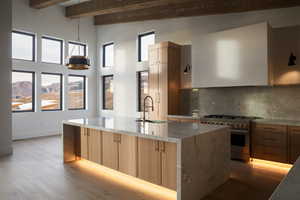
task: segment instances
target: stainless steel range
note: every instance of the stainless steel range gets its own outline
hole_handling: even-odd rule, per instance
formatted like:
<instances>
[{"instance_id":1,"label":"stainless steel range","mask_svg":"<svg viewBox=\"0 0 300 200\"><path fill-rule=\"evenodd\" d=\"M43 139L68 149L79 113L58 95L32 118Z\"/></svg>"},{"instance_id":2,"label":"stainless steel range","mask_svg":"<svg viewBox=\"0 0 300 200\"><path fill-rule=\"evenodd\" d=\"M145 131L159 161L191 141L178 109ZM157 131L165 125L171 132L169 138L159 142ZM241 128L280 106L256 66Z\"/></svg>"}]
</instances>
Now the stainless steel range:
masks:
<instances>
[{"instance_id":1,"label":"stainless steel range","mask_svg":"<svg viewBox=\"0 0 300 200\"><path fill-rule=\"evenodd\" d=\"M207 115L200 119L201 123L206 124L211 124L226 125L231 127L231 158L234 160L239 160L247 162L250 160L250 141L251 121L258 118L254 117L237 116L227 115Z\"/></svg>"}]
</instances>

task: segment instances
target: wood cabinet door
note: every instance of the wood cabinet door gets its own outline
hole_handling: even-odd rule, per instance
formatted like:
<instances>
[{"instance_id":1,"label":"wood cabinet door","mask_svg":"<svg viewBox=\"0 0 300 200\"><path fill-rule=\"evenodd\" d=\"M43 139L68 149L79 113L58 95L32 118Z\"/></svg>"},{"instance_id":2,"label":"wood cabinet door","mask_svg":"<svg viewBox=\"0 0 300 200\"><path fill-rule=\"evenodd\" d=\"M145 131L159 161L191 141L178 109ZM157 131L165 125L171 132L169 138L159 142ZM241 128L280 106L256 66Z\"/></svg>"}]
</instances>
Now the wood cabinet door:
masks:
<instances>
[{"instance_id":1,"label":"wood cabinet door","mask_svg":"<svg viewBox=\"0 0 300 200\"><path fill-rule=\"evenodd\" d=\"M81 151L80 154L81 158L89 160L87 159L89 159L88 144L88 129L86 128L81 128L80 131L80 138L81 144L80 142L81 147Z\"/></svg>"},{"instance_id":2,"label":"wood cabinet door","mask_svg":"<svg viewBox=\"0 0 300 200\"><path fill-rule=\"evenodd\" d=\"M176 190L177 188L177 145L176 143L164 142L160 142L160 149L162 153L162 184L163 186L173 190Z\"/></svg>"},{"instance_id":3,"label":"wood cabinet door","mask_svg":"<svg viewBox=\"0 0 300 200\"><path fill-rule=\"evenodd\" d=\"M262 124L255 124L253 127L251 143L252 143L252 156L255 158L273 161L280 162L287 162L288 160L287 131L287 126L276 125Z\"/></svg>"},{"instance_id":4,"label":"wood cabinet door","mask_svg":"<svg viewBox=\"0 0 300 200\"><path fill-rule=\"evenodd\" d=\"M297 159L300 155L300 127L290 127L288 128L289 134L289 162L293 164Z\"/></svg>"},{"instance_id":5,"label":"wood cabinet door","mask_svg":"<svg viewBox=\"0 0 300 200\"><path fill-rule=\"evenodd\" d=\"M103 146L102 153L102 164L107 167L113 169L118 170L118 146L117 137L118 135L113 133L107 132L102 132L102 148Z\"/></svg>"},{"instance_id":6,"label":"wood cabinet door","mask_svg":"<svg viewBox=\"0 0 300 200\"><path fill-rule=\"evenodd\" d=\"M102 140L101 131L93 129L89 129L88 136L88 140L89 156L89 160L96 163L101 164L102 150Z\"/></svg>"},{"instance_id":7,"label":"wood cabinet door","mask_svg":"<svg viewBox=\"0 0 300 200\"><path fill-rule=\"evenodd\" d=\"M161 185L161 154L159 151L159 141L149 139L139 138L138 141L138 177L149 182L156 184Z\"/></svg>"},{"instance_id":8,"label":"wood cabinet door","mask_svg":"<svg viewBox=\"0 0 300 200\"><path fill-rule=\"evenodd\" d=\"M120 135L119 146L119 171L132 176L137 176L137 137L133 136L125 135Z\"/></svg>"}]
</instances>

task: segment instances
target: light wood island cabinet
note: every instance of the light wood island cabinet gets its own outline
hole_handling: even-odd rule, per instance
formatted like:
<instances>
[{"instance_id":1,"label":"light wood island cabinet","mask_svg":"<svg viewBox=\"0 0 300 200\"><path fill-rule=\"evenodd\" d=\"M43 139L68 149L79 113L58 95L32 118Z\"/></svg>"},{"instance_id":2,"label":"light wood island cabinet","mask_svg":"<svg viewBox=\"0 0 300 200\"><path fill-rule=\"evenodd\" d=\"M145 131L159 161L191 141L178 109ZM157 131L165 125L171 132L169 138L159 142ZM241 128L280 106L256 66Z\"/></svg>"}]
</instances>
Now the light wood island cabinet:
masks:
<instances>
[{"instance_id":1,"label":"light wood island cabinet","mask_svg":"<svg viewBox=\"0 0 300 200\"><path fill-rule=\"evenodd\" d=\"M76 122L64 123L63 128L63 136L64 163L75 162L81 159L91 161L120 172L169 189L176 192L177 200L197 200L202 198L222 184L229 178L230 166L230 133L228 128L224 127L203 125L196 123L182 123L174 122L162 124L154 124L150 123L144 124L137 123L134 119L121 119L115 123L116 128L111 131L104 127L106 123L101 123L105 118L94 119L82 120L92 125L90 126L82 126L82 121ZM138 183L143 187L143 182ZM93 128L99 126L99 128Z\"/></svg>"},{"instance_id":2,"label":"light wood island cabinet","mask_svg":"<svg viewBox=\"0 0 300 200\"><path fill-rule=\"evenodd\" d=\"M118 170L118 145L119 135L115 134L116 133L104 132L103 130L102 134L103 140L102 146L103 144L103 165L112 169Z\"/></svg>"}]
</instances>

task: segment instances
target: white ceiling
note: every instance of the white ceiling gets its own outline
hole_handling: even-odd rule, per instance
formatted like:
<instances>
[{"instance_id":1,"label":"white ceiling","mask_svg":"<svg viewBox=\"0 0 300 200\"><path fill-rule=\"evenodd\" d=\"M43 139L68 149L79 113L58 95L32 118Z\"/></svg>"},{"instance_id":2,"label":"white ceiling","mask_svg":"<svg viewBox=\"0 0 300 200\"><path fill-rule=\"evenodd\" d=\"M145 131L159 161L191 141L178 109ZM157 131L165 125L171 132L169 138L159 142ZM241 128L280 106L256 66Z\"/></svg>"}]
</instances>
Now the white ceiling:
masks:
<instances>
[{"instance_id":1,"label":"white ceiling","mask_svg":"<svg viewBox=\"0 0 300 200\"><path fill-rule=\"evenodd\" d=\"M65 2L60 4L61 5L65 7L69 6L83 2L90 1L88 0L70 0Z\"/></svg>"}]
</instances>

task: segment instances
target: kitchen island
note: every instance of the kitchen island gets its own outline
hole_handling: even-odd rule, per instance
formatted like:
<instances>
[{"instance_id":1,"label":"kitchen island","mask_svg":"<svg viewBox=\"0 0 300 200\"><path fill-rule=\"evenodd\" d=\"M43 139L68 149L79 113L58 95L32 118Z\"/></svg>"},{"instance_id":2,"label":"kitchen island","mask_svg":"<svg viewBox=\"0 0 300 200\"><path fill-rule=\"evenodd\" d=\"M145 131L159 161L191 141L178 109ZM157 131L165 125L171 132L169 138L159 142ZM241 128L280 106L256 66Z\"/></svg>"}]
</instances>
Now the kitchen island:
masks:
<instances>
[{"instance_id":1,"label":"kitchen island","mask_svg":"<svg viewBox=\"0 0 300 200\"><path fill-rule=\"evenodd\" d=\"M177 192L177 200L199 200L211 192L226 181L229 177L230 167L230 136L229 127L213 125L205 125L197 123L191 123L171 122L161 123L137 122L135 118L117 117L102 117L98 118L88 118L63 121L63 154L65 163L72 162L82 159L85 159L134 177L144 180L148 182L168 188Z\"/></svg>"}]
</instances>

